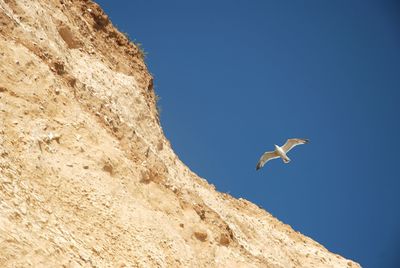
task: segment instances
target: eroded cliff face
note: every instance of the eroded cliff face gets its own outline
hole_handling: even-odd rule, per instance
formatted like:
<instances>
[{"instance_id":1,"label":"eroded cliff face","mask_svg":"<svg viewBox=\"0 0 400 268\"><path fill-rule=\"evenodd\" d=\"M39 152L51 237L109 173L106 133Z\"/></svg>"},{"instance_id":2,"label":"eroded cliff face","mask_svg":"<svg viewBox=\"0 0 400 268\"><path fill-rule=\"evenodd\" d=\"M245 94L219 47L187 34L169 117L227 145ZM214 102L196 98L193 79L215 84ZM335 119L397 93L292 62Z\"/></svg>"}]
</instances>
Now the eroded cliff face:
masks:
<instances>
[{"instance_id":1,"label":"eroded cliff face","mask_svg":"<svg viewBox=\"0 0 400 268\"><path fill-rule=\"evenodd\" d=\"M252 203L215 191L214 187L189 170L174 153L159 124L151 76L145 66L141 51L115 28L97 4L82 0L0 0L0 267L269 267L359 267L356 263L329 252L321 245L295 231Z\"/></svg>"}]
</instances>

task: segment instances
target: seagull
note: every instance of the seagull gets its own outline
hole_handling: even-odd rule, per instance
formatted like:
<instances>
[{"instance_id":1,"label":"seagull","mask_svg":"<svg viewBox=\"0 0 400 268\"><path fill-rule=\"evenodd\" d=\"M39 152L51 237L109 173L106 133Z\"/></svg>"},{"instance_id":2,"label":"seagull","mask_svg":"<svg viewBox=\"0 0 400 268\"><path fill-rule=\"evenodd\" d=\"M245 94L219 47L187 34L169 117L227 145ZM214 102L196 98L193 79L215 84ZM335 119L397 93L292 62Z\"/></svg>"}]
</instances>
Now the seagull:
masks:
<instances>
[{"instance_id":1,"label":"seagull","mask_svg":"<svg viewBox=\"0 0 400 268\"><path fill-rule=\"evenodd\" d=\"M309 141L310 140L306 139L292 138L294 139L288 139L284 145L280 147L276 145L273 146L275 146L275 150L274 151L266 152L262 155L258 163L257 162L256 170L260 169L261 168L270 160L275 159L281 157L284 163L288 163L290 162L290 158L286 155L292 148L298 145L305 144L309 142Z\"/></svg>"}]
</instances>

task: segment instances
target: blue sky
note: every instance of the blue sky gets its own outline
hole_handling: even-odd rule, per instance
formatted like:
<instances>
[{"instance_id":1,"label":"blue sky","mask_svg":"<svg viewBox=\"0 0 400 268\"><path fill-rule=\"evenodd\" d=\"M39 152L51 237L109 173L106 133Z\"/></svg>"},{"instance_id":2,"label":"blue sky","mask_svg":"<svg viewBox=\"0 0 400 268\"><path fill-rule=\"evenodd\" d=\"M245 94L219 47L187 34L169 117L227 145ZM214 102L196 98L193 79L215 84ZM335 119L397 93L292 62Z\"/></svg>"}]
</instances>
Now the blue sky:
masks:
<instances>
[{"instance_id":1,"label":"blue sky","mask_svg":"<svg viewBox=\"0 0 400 268\"><path fill-rule=\"evenodd\" d=\"M108 1L97 1L105 10L116 26L142 45L148 54L146 62L155 79L155 91L161 98L161 122L167 137L178 155L191 169L217 187L219 191L250 200L302 233L311 237L332 251L359 262L365 267L400 267L400 181L398 161L400 126L400 4L395 1L319 1L208 1ZM270 162L256 173L255 166L262 152L273 149L273 144L281 145L290 137L305 137L311 140L310 144L297 147L288 154L292 161L286 165L279 160Z\"/></svg>"}]
</instances>

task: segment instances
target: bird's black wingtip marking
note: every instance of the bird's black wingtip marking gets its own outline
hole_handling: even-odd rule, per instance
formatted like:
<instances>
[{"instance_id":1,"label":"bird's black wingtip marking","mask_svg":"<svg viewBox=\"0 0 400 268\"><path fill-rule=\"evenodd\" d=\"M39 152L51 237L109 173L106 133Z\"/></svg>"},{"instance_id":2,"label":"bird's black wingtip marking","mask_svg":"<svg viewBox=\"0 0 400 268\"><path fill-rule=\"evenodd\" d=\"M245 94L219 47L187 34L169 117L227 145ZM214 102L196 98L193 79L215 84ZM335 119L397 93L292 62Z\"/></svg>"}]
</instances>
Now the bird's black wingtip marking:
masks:
<instances>
[{"instance_id":1,"label":"bird's black wingtip marking","mask_svg":"<svg viewBox=\"0 0 400 268\"><path fill-rule=\"evenodd\" d=\"M308 139L302 139L306 142L304 143L309 143L311 141Z\"/></svg>"},{"instance_id":2,"label":"bird's black wingtip marking","mask_svg":"<svg viewBox=\"0 0 400 268\"><path fill-rule=\"evenodd\" d=\"M256 170L259 170L261 168L261 164L259 162L256 167Z\"/></svg>"}]
</instances>

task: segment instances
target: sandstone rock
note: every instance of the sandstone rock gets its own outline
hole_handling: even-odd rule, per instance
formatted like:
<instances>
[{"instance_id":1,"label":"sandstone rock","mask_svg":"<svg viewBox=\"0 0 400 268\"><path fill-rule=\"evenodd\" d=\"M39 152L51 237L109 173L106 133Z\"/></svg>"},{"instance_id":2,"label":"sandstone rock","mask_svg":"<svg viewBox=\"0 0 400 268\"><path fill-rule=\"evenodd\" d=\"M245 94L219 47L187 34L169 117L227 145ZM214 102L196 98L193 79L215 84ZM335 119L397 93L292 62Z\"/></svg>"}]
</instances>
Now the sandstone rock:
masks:
<instances>
[{"instance_id":1,"label":"sandstone rock","mask_svg":"<svg viewBox=\"0 0 400 268\"><path fill-rule=\"evenodd\" d=\"M70 28L66 25L62 25L58 27L58 31L60 35L67 45L68 47L72 49L81 47L81 45L79 41L74 34Z\"/></svg>"},{"instance_id":2,"label":"sandstone rock","mask_svg":"<svg viewBox=\"0 0 400 268\"><path fill-rule=\"evenodd\" d=\"M200 230L199 231L195 231L194 234L195 237L199 240L203 242L207 240L208 235L207 232Z\"/></svg>"},{"instance_id":3,"label":"sandstone rock","mask_svg":"<svg viewBox=\"0 0 400 268\"><path fill-rule=\"evenodd\" d=\"M219 244L224 246L228 246L230 244L230 240L228 235L224 234L221 234L219 241Z\"/></svg>"}]
</instances>

